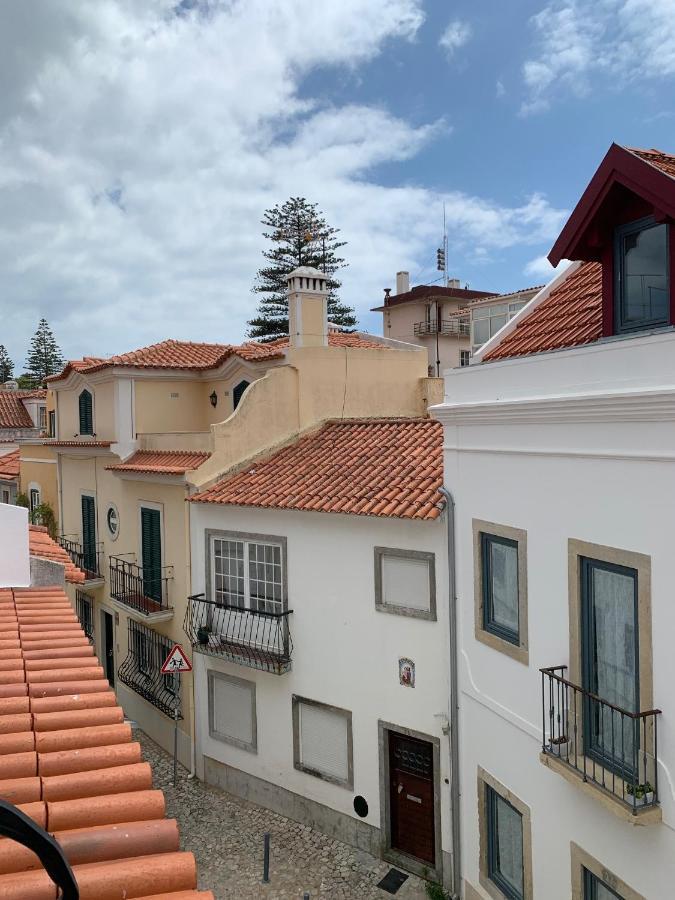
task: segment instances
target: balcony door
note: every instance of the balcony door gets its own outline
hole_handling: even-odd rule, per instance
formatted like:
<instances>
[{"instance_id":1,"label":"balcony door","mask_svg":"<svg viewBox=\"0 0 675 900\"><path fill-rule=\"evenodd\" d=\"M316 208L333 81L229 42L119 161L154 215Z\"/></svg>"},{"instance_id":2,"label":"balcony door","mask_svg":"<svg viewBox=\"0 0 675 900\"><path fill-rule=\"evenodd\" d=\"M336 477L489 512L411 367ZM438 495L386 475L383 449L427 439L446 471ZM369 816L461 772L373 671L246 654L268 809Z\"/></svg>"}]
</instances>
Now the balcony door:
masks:
<instances>
[{"instance_id":1,"label":"balcony door","mask_svg":"<svg viewBox=\"0 0 675 900\"><path fill-rule=\"evenodd\" d=\"M595 697L586 696L584 707L584 746L585 754L623 777L633 778L638 766L639 735L637 721L621 711L639 712L639 661L637 571L633 569L583 557L581 572L582 607L581 611L583 688Z\"/></svg>"},{"instance_id":2,"label":"balcony door","mask_svg":"<svg viewBox=\"0 0 675 900\"><path fill-rule=\"evenodd\" d=\"M83 565L85 572L95 574L97 571L96 538L96 518L95 501L94 497L86 495L82 495L81 500L82 524L82 543Z\"/></svg>"},{"instance_id":3,"label":"balcony door","mask_svg":"<svg viewBox=\"0 0 675 900\"><path fill-rule=\"evenodd\" d=\"M159 509L141 507L141 549L144 596L161 603L162 599L162 559L161 536L161 517Z\"/></svg>"}]
</instances>

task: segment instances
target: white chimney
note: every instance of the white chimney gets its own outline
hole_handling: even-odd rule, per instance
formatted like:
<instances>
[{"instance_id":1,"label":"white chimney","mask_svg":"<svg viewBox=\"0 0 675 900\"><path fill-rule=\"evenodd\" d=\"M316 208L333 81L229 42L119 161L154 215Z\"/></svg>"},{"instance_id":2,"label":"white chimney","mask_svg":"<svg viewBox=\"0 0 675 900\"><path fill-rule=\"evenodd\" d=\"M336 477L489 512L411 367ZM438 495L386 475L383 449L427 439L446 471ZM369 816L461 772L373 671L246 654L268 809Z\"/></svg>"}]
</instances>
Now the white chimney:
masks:
<instances>
[{"instance_id":1,"label":"white chimney","mask_svg":"<svg viewBox=\"0 0 675 900\"><path fill-rule=\"evenodd\" d=\"M18 390L18 382L14 380L9 380L4 382L0 387L5 390Z\"/></svg>"},{"instance_id":2,"label":"white chimney","mask_svg":"<svg viewBox=\"0 0 675 900\"><path fill-rule=\"evenodd\" d=\"M289 331L290 347L328 346L328 323L327 306L328 290L326 274L313 267L302 266L296 269L287 276L289 313Z\"/></svg>"},{"instance_id":3,"label":"white chimney","mask_svg":"<svg viewBox=\"0 0 675 900\"><path fill-rule=\"evenodd\" d=\"M396 273L396 295L406 293L410 290L410 279L408 271L400 271Z\"/></svg>"},{"instance_id":4,"label":"white chimney","mask_svg":"<svg viewBox=\"0 0 675 900\"><path fill-rule=\"evenodd\" d=\"M448 279L447 285L449 288L458 289L460 288L460 279L456 278L450 278L452 279Z\"/></svg>"}]
</instances>

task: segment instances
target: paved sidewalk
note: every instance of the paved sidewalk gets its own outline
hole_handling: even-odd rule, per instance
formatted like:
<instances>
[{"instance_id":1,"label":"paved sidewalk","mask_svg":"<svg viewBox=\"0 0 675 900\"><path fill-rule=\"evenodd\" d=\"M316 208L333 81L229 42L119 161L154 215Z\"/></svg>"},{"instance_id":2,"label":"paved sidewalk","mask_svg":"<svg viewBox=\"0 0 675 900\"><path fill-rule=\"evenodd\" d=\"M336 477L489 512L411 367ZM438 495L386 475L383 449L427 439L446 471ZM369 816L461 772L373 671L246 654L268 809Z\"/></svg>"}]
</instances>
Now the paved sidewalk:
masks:
<instances>
[{"instance_id":1,"label":"paved sidewalk","mask_svg":"<svg viewBox=\"0 0 675 900\"><path fill-rule=\"evenodd\" d=\"M308 891L312 900L385 900L392 896L375 886L391 866L380 860L272 812L203 784L196 779L188 780L186 769L179 767L178 787L173 789L173 760L138 728L134 730L135 739L141 742L145 759L152 763L155 785L165 792L168 816L177 818L180 826L182 849L194 852L198 863L200 887L212 889L218 900L233 900L237 898L303 898L303 892ZM427 900L423 881L411 875L395 896L399 900ZM271 832L271 868L269 885L261 884L263 835L267 831Z\"/></svg>"}]
</instances>

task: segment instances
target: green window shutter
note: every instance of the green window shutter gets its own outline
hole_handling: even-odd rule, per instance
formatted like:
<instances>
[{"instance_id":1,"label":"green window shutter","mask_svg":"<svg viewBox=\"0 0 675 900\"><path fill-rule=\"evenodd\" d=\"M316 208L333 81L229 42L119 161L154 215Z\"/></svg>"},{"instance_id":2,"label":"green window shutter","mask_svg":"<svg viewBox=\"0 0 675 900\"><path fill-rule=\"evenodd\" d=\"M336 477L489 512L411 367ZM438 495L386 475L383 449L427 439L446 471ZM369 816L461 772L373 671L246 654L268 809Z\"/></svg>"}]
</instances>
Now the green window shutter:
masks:
<instances>
[{"instance_id":1,"label":"green window shutter","mask_svg":"<svg viewBox=\"0 0 675 900\"><path fill-rule=\"evenodd\" d=\"M82 522L82 537L83 563L85 570L92 572L96 572L96 533L95 510L95 502L93 496L81 496Z\"/></svg>"},{"instance_id":2,"label":"green window shutter","mask_svg":"<svg viewBox=\"0 0 675 900\"><path fill-rule=\"evenodd\" d=\"M141 507L142 564L144 587L144 594L149 597L161 603L162 597L161 569L162 565L160 514L158 510Z\"/></svg>"},{"instance_id":3,"label":"green window shutter","mask_svg":"<svg viewBox=\"0 0 675 900\"><path fill-rule=\"evenodd\" d=\"M83 390L79 396L79 433L82 435L93 435L93 423L92 394L87 390Z\"/></svg>"}]
</instances>

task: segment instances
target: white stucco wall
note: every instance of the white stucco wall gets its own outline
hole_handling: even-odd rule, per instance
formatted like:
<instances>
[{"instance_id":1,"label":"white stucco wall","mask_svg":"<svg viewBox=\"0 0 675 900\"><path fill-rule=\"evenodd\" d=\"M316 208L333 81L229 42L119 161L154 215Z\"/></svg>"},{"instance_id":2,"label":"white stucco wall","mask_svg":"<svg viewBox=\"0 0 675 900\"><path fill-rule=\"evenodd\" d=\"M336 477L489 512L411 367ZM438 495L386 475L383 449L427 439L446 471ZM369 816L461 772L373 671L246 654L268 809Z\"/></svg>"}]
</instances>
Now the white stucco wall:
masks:
<instances>
[{"instance_id":1,"label":"white stucco wall","mask_svg":"<svg viewBox=\"0 0 675 900\"><path fill-rule=\"evenodd\" d=\"M290 626L294 647L292 671L279 677L194 652L198 752L355 818L353 797L361 793L370 805L366 823L380 828L378 719L440 738L442 826L443 850L450 850L448 767L449 757L448 739L441 732L448 715L448 621L447 540L445 516L435 522L412 522L393 519L191 504L191 521L193 594L205 591L205 529L219 529L287 537L288 605L291 610ZM354 788L350 791L293 768L292 715L291 699L294 694L353 711ZM436 622L379 612L375 609L374 546L430 551L435 554L437 613ZM206 673L209 668L254 681L257 686L257 755L210 738L208 733ZM398 658L407 656L416 662L416 687L412 689L399 685Z\"/></svg>"},{"instance_id":2,"label":"white stucco wall","mask_svg":"<svg viewBox=\"0 0 675 900\"><path fill-rule=\"evenodd\" d=\"M675 335L668 333L475 367L446 376L446 403L434 412L445 424L445 480L457 503L457 583L460 639L460 676L463 873L478 890L479 838L476 804L477 766L482 766L532 808L534 897L561 900L570 898L570 840L575 842L649 900L671 897L675 873L675 707L670 697L675 679L672 522L675 505ZM651 556L654 705L662 710L658 730L659 787L664 824L633 828L540 762L542 715L540 667L569 664L568 541L570 537ZM529 667L474 640L473 517L527 531L529 636Z\"/></svg>"},{"instance_id":3,"label":"white stucco wall","mask_svg":"<svg viewBox=\"0 0 675 900\"><path fill-rule=\"evenodd\" d=\"M0 503L0 588L7 587L24 587L30 585L30 568L28 534L28 510L24 508Z\"/></svg>"}]
</instances>

